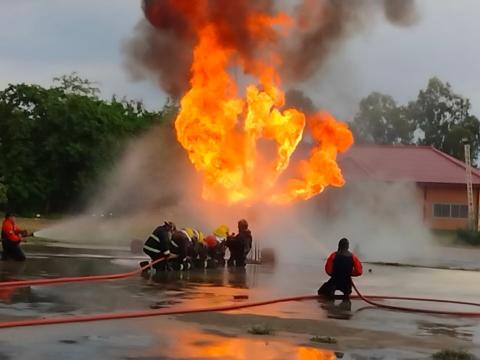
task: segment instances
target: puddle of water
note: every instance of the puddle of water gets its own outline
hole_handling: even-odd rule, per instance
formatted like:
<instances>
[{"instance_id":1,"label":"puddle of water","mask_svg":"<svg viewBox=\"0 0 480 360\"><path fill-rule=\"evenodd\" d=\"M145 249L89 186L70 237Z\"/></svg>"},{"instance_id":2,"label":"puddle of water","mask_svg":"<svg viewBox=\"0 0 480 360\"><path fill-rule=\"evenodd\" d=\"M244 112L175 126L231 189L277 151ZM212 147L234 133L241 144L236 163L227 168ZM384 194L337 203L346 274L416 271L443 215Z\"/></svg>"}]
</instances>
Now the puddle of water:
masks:
<instances>
[{"instance_id":1,"label":"puddle of water","mask_svg":"<svg viewBox=\"0 0 480 360\"><path fill-rule=\"evenodd\" d=\"M456 324L448 324L446 320L442 323L438 322L424 321L417 321L418 329L418 336L429 336L444 335L472 342L474 335L472 330L468 326L464 326Z\"/></svg>"},{"instance_id":2,"label":"puddle of water","mask_svg":"<svg viewBox=\"0 0 480 360\"><path fill-rule=\"evenodd\" d=\"M80 324L76 327L48 328L44 331L39 332L32 329L16 329L0 345L3 354L7 357L29 360L58 358L65 359L83 359L87 358L147 360L159 359L180 360L200 359L245 360L255 359L270 360L330 360L343 359L348 360L427 359L427 354L418 352L392 349L370 349L341 351L314 345L304 337L292 337L286 338L280 334L271 336L246 336L242 330L234 329L226 330L202 329L197 325L186 324L172 320L155 321L150 319L134 323L127 321L119 321L114 328L103 323L93 327L87 324Z\"/></svg>"},{"instance_id":3,"label":"puddle of water","mask_svg":"<svg viewBox=\"0 0 480 360\"><path fill-rule=\"evenodd\" d=\"M287 265L274 268L263 266L247 266L247 271L234 271L227 269L200 271L162 273L152 279L136 277L121 281L67 284L59 286L35 287L23 289L0 289L0 321L17 317L31 317L138 310L177 306L200 307L255 301L293 295L313 294L325 279L320 261L318 266L299 265L295 266ZM478 320L389 312L371 308L360 302L353 301L351 310L343 308L340 303L327 306L314 301L279 304L237 311L233 314L255 314L291 319L305 319L320 320L325 318L348 320L348 327L386 331L415 336L431 337L442 335L473 343L480 340L480 324ZM461 299L475 301L478 296L476 288L470 284L480 282L480 273L463 271L439 270L368 265L373 271L358 279L359 287L369 294L413 295L418 296ZM95 274L105 274L129 271L138 260L63 258L33 258L23 264L0 263L0 280L30 278Z\"/></svg>"},{"instance_id":4,"label":"puddle of water","mask_svg":"<svg viewBox=\"0 0 480 360\"><path fill-rule=\"evenodd\" d=\"M159 355L170 356L176 359L221 359L236 360L259 359L272 360L276 359L319 360L333 360L337 358L334 351L321 349L293 344L285 340L281 341L270 338L264 339L257 339L237 337L223 337L216 335L205 333L197 332L190 330L180 330L176 332L177 339L182 339L180 347L177 340L169 343L164 350L153 350L151 355Z\"/></svg>"},{"instance_id":5,"label":"puddle of water","mask_svg":"<svg viewBox=\"0 0 480 360\"><path fill-rule=\"evenodd\" d=\"M7 356L24 359L49 359L53 358L72 359L84 359L88 357L106 359L184 359L215 359L236 360L259 359L272 360L276 359L321 360L331 360L338 359L334 351L298 344L281 337L247 337L236 334L221 334L202 330L196 326L187 325L171 320L154 321L148 320L130 326L128 321L119 321L114 329L102 323L94 327L83 324L76 327L50 328L39 333L31 329L17 329L0 344L3 353Z\"/></svg>"}]
</instances>

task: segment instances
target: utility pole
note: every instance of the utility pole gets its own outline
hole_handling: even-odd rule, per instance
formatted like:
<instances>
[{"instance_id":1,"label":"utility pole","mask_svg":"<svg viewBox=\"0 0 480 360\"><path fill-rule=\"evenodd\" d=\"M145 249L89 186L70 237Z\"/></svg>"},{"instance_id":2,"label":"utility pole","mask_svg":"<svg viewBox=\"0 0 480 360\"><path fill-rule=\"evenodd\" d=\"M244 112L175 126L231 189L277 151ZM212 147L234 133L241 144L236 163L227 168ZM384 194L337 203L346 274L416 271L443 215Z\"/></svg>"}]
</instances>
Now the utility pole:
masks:
<instances>
[{"instance_id":1,"label":"utility pole","mask_svg":"<svg viewBox=\"0 0 480 360\"><path fill-rule=\"evenodd\" d=\"M462 141L464 145L465 158L466 172L467 198L468 206L468 229L474 231L476 230L475 218L473 202L473 193L472 176L472 172L470 150L470 145L468 139L464 138Z\"/></svg>"}]
</instances>

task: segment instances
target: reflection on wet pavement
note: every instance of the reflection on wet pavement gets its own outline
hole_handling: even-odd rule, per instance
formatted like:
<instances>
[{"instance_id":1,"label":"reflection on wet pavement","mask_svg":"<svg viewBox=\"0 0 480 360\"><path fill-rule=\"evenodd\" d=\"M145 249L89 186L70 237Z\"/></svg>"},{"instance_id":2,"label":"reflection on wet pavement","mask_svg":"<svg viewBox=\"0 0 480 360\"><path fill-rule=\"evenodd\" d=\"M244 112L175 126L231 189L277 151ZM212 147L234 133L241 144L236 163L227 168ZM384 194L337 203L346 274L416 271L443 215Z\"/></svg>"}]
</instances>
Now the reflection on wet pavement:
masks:
<instances>
[{"instance_id":1,"label":"reflection on wet pavement","mask_svg":"<svg viewBox=\"0 0 480 360\"><path fill-rule=\"evenodd\" d=\"M181 348L176 342L171 342L162 354L169 354L170 358L175 359L223 359L234 360L263 359L267 360L271 359L324 360L331 360L336 359L335 353L329 350L325 350L304 346L298 346L287 341L279 341L269 338L266 340L236 337L221 337L217 335L196 332L190 330L186 331L179 331L175 334L179 339L183 339Z\"/></svg>"},{"instance_id":2,"label":"reflection on wet pavement","mask_svg":"<svg viewBox=\"0 0 480 360\"><path fill-rule=\"evenodd\" d=\"M347 300L337 301L331 301L319 300L320 307L325 310L328 318L345 320L349 320L353 316L352 309L352 305L351 301Z\"/></svg>"},{"instance_id":3,"label":"reflection on wet pavement","mask_svg":"<svg viewBox=\"0 0 480 360\"><path fill-rule=\"evenodd\" d=\"M158 273L153 278L137 276L126 280L105 282L66 284L57 286L36 287L24 289L0 289L0 319L4 316L30 316L34 314L40 315L44 312L51 313L85 313L167 307L187 303L189 307L221 305L245 301L254 301L286 296L314 293L317 286L321 283L323 276L321 267L295 266L285 266L274 268L259 266L248 266L246 270L219 269L207 271L175 272ZM114 260L75 258L31 259L24 264L0 263L0 279L6 279L105 274L127 271L138 265L138 260L124 261L119 266ZM437 291L435 284L435 278L440 270L381 267L374 267L374 271L361 278L359 282L362 289L367 293L430 295L432 289ZM292 318L305 318L320 319L325 317L351 319L363 326L372 322L372 326L380 327L384 324L376 320L380 310L372 311L362 303L353 302L351 310L340 303L321 306L315 302L277 304L267 307L242 310L241 313L257 313ZM450 285L458 287L459 280L470 284L480 280L480 274L468 272L453 272L448 274L451 278ZM411 319L409 314L385 312L393 323L396 318ZM411 279L415 276L422 277L420 281L424 284L420 290L414 286L416 282L405 283L405 278ZM457 291L457 296L475 301L476 297ZM443 290L447 287L445 274L442 272ZM445 298L447 293L433 295ZM411 290L404 289L410 284ZM18 314L22 310L27 312Z\"/></svg>"},{"instance_id":4,"label":"reflection on wet pavement","mask_svg":"<svg viewBox=\"0 0 480 360\"><path fill-rule=\"evenodd\" d=\"M221 305L269 299L286 296L313 294L324 279L322 266L279 266L275 268L249 265L246 270L219 269L206 271L176 272L160 273L153 276L136 276L125 280L104 282L66 284L62 285L13 289L0 289L0 321L24 318L138 310L178 306L199 307ZM443 336L460 340L467 344L477 344L480 338L480 322L474 319L438 317L434 316L391 312L375 309L357 301L347 304L338 301L334 304L314 301L278 304L229 312L238 315L251 314L291 319L342 321L345 326L363 330L367 329L428 338ZM182 333L185 329L179 328L175 332L183 342L181 348L163 341L157 346L150 346L149 338L142 329L134 342L150 349L148 354L135 354L136 358L147 359L151 356L162 356L169 359L216 358L233 359L245 359L248 353L260 354L262 359L334 359L343 357L330 351L278 340L267 340L245 337L226 337L200 331L193 333ZM425 269L399 268L384 266L369 266L374 270L358 280L359 286L365 293L376 294L409 295L449 298L454 294L456 298L475 301L479 295L470 284L480 282L480 273ZM25 264L0 263L0 280L115 273L128 271L138 266L138 259L59 258L38 257L29 259ZM82 334L78 337L57 339L54 348L79 347L78 354L95 354L95 349L104 346L116 349L136 349L124 339L113 344L106 337ZM371 359L359 351L345 353L343 359ZM12 347L14 343L4 345L0 336L0 360L5 348ZM158 329L156 338L165 339L165 329ZM388 354L379 352L375 358L388 359ZM101 324L107 328L115 328L112 322ZM139 320L131 320L129 324L137 324ZM403 354L401 358L409 358L409 354ZM54 327L47 327L47 333Z\"/></svg>"},{"instance_id":5,"label":"reflection on wet pavement","mask_svg":"<svg viewBox=\"0 0 480 360\"><path fill-rule=\"evenodd\" d=\"M454 324L448 324L436 322L422 321L418 321L418 335L428 336L443 335L460 339L468 341L472 341L474 334L463 326L458 325Z\"/></svg>"},{"instance_id":6,"label":"reflection on wet pavement","mask_svg":"<svg viewBox=\"0 0 480 360\"><path fill-rule=\"evenodd\" d=\"M254 360L259 359L266 360L283 359L306 360L329 360L338 359L334 351L303 345L299 345L285 338L279 337L243 337L232 334L217 334L199 329L197 326L184 325L173 321L167 320L163 322L142 321L142 326L133 327L127 322L118 322L116 328L108 327L103 323L94 329L82 325L68 332L62 331L53 331L48 335L43 332L39 334L32 332L14 337L16 341L4 343L0 340L0 352L7 356L29 360L58 358L63 359L135 359L139 360L158 359L183 360L192 359Z\"/></svg>"}]
</instances>

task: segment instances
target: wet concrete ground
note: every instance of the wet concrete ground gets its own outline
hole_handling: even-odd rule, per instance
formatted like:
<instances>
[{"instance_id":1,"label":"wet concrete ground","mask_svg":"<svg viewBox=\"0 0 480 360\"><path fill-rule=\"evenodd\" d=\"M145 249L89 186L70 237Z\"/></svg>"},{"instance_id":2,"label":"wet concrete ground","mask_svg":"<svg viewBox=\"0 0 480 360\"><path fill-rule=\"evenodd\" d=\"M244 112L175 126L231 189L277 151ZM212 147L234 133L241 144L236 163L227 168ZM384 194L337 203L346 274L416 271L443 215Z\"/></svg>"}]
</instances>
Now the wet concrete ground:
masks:
<instances>
[{"instance_id":1,"label":"wet concrete ground","mask_svg":"<svg viewBox=\"0 0 480 360\"><path fill-rule=\"evenodd\" d=\"M394 312L374 309L358 301L353 302L351 311L313 301L274 305L229 312L109 321L0 330L0 359L194 359L426 359L433 351L443 348L466 349L480 355L480 320L472 318L457 318ZM0 290L0 322L9 320L150 309L154 308L182 306L194 307L219 305L314 293L325 278L321 262L317 265L287 265L274 267L249 265L245 271L222 269L184 273L165 273L150 279L137 276L125 280ZM401 295L478 301L480 272L469 271L366 265L366 274L356 282L365 294ZM1 280L126 272L138 266L139 259L117 249L73 251L59 248L37 246L28 248L30 258L23 264L0 262L0 276ZM275 335L257 336L248 334L249 327L260 324L269 326L275 331ZM311 336L334 336L338 344L318 344L310 341ZM442 308L470 311L476 310L443 305ZM408 304L422 307L440 305L422 304Z\"/></svg>"}]
</instances>

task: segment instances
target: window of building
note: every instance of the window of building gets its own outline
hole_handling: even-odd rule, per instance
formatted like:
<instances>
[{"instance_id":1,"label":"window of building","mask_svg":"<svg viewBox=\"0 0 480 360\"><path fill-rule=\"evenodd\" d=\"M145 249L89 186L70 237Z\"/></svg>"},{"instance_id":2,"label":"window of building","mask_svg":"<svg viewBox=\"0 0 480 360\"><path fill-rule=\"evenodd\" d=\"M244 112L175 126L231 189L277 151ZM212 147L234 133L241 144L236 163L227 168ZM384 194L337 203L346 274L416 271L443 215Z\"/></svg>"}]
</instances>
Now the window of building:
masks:
<instances>
[{"instance_id":1,"label":"window of building","mask_svg":"<svg viewBox=\"0 0 480 360\"><path fill-rule=\"evenodd\" d=\"M457 204L452 204L451 207L451 217L454 218L468 218L468 207L467 205Z\"/></svg>"},{"instance_id":2,"label":"window of building","mask_svg":"<svg viewBox=\"0 0 480 360\"><path fill-rule=\"evenodd\" d=\"M459 218L464 219L468 218L468 206L464 204L442 204L438 203L433 205L433 216L441 218Z\"/></svg>"},{"instance_id":3,"label":"window of building","mask_svg":"<svg viewBox=\"0 0 480 360\"><path fill-rule=\"evenodd\" d=\"M450 217L450 204L434 204L433 207L434 217Z\"/></svg>"}]
</instances>

